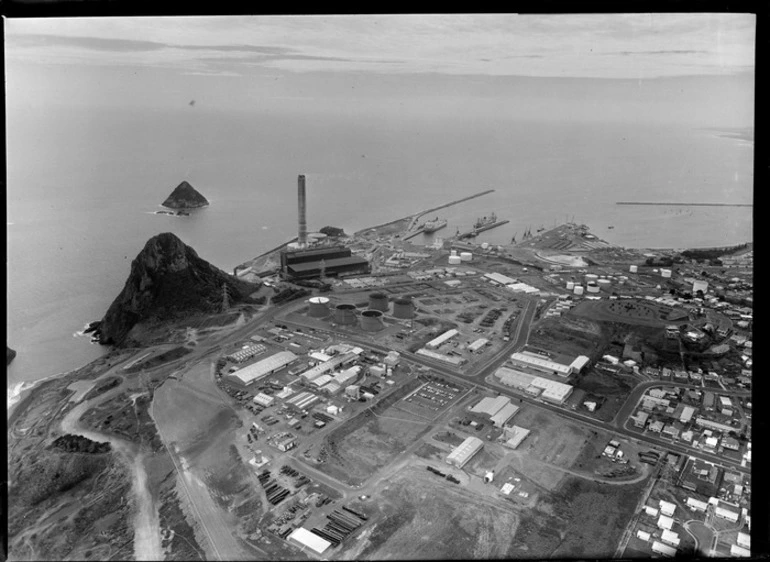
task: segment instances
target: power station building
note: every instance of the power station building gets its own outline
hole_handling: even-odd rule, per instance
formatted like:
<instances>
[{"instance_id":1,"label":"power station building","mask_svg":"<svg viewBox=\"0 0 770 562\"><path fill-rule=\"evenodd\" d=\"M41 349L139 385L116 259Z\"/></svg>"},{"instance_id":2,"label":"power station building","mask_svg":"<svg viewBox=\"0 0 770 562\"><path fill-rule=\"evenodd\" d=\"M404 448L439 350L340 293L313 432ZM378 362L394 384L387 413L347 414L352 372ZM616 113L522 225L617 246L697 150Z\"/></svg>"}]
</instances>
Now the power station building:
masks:
<instances>
[{"instance_id":1,"label":"power station building","mask_svg":"<svg viewBox=\"0 0 770 562\"><path fill-rule=\"evenodd\" d=\"M358 256L354 256L349 248L339 246L313 249L281 252L280 256L281 266L281 272L284 277L291 279L307 279L320 277L322 273L327 277L333 277L346 274L365 274L370 272L370 266L367 260Z\"/></svg>"},{"instance_id":2,"label":"power station building","mask_svg":"<svg viewBox=\"0 0 770 562\"><path fill-rule=\"evenodd\" d=\"M304 175L298 175L298 235L296 244L289 244L297 250L285 250L280 253L281 267L281 272L284 277L290 279L306 279L317 278L321 276L338 276L342 274L349 274L370 273L370 267L368 261L358 256L353 256L351 250L342 246L313 249L308 249L308 238L306 214L306 184Z\"/></svg>"}]
</instances>

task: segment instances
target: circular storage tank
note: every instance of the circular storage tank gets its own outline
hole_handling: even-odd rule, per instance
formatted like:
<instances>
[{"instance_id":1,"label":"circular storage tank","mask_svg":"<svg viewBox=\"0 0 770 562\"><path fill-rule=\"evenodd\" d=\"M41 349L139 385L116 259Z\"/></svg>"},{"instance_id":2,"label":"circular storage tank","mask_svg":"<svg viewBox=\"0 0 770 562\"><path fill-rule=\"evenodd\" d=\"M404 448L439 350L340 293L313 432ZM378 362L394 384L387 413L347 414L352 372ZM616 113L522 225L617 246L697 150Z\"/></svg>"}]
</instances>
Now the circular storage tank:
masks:
<instances>
[{"instance_id":1,"label":"circular storage tank","mask_svg":"<svg viewBox=\"0 0 770 562\"><path fill-rule=\"evenodd\" d=\"M594 281L598 279L598 275L594 274L586 274L585 277L585 279L590 281Z\"/></svg>"},{"instance_id":2,"label":"circular storage tank","mask_svg":"<svg viewBox=\"0 0 770 562\"><path fill-rule=\"evenodd\" d=\"M598 285L588 285L586 289L588 293L599 293L600 291L600 289Z\"/></svg>"},{"instance_id":3,"label":"circular storage tank","mask_svg":"<svg viewBox=\"0 0 770 562\"><path fill-rule=\"evenodd\" d=\"M348 325L355 324L357 319L355 306L351 304L340 304L335 307L334 314L334 318L337 323L344 325Z\"/></svg>"},{"instance_id":4,"label":"circular storage tank","mask_svg":"<svg viewBox=\"0 0 770 562\"><path fill-rule=\"evenodd\" d=\"M636 265L630 265L629 268L629 272L632 273L637 273L638 271L638 266Z\"/></svg>"},{"instance_id":5,"label":"circular storage tank","mask_svg":"<svg viewBox=\"0 0 770 562\"><path fill-rule=\"evenodd\" d=\"M662 269L660 270L662 278L671 278L672 274L672 271L669 269Z\"/></svg>"},{"instance_id":6,"label":"circular storage tank","mask_svg":"<svg viewBox=\"0 0 770 562\"><path fill-rule=\"evenodd\" d=\"M566 289L569 290L573 290L575 286L575 283L571 281L568 281L566 284Z\"/></svg>"},{"instance_id":7,"label":"circular storage tank","mask_svg":"<svg viewBox=\"0 0 770 562\"><path fill-rule=\"evenodd\" d=\"M611 286L611 281L607 279L601 279L597 282L601 290L606 290L604 291L610 290Z\"/></svg>"},{"instance_id":8,"label":"circular storage tank","mask_svg":"<svg viewBox=\"0 0 770 562\"><path fill-rule=\"evenodd\" d=\"M326 297L316 296L318 297L312 297L308 300L309 304L308 315L312 317L320 318L325 317L329 314L329 299Z\"/></svg>"},{"instance_id":9,"label":"circular storage tank","mask_svg":"<svg viewBox=\"0 0 770 562\"><path fill-rule=\"evenodd\" d=\"M460 256L456 255L450 255L448 259L448 263L451 265L459 265L462 261Z\"/></svg>"},{"instance_id":10,"label":"circular storage tank","mask_svg":"<svg viewBox=\"0 0 770 562\"><path fill-rule=\"evenodd\" d=\"M369 309L378 310L378 311L387 312L389 309L389 300L387 295L383 293L374 292L369 295Z\"/></svg>"},{"instance_id":11,"label":"circular storage tank","mask_svg":"<svg viewBox=\"0 0 770 562\"><path fill-rule=\"evenodd\" d=\"M461 261L465 262L469 262L472 261L473 255L471 252L461 252L460 255Z\"/></svg>"},{"instance_id":12,"label":"circular storage tank","mask_svg":"<svg viewBox=\"0 0 770 562\"><path fill-rule=\"evenodd\" d=\"M380 331L385 327L382 321L383 313L379 310L366 309L361 314L361 327L364 331L371 332Z\"/></svg>"},{"instance_id":13,"label":"circular storage tank","mask_svg":"<svg viewBox=\"0 0 770 562\"><path fill-rule=\"evenodd\" d=\"M584 287L580 285L575 285L573 292L576 295L583 295L584 291Z\"/></svg>"},{"instance_id":14,"label":"circular storage tank","mask_svg":"<svg viewBox=\"0 0 770 562\"><path fill-rule=\"evenodd\" d=\"M450 255L453 256L457 255L457 250L453 249L452 248Z\"/></svg>"},{"instance_id":15,"label":"circular storage tank","mask_svg":"<svg viewBox=\"0 0 770 562\"><path fill-rule=\"evenodd\" d=\"M393 312L393 317L401 319L410 319L414 317L414 308L412 300L409 298L399 298L394 301Z\"/></svg>"}]
</instances>

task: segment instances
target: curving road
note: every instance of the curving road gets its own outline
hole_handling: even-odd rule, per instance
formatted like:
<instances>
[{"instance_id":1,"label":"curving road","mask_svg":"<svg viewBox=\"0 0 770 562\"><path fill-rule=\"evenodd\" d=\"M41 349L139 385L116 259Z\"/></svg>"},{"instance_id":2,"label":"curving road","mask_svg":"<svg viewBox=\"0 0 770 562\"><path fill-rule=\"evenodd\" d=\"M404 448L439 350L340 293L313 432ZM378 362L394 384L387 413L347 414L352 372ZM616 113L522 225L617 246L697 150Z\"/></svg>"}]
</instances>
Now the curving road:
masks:
<instances>
[{"instance_id":1,"label":"curving road","mask_svg":"<svg viewBox=\"0 0 770 562\"><path fill-rule=\"evenodd\" d=\"M132 490L136 499L136 511L134 523L134 555L137 560L163 560L164 554L161 542L159 516L147 483L147 476L144 466L144 455L134 444L111 435L105 434L82 428L77 422L85 411L111 397L116 392L108 392L90 401L81 403L70 411L62 420L60 425L62 432L82 436L97 442L109 442L116 452L124 458L131 466L133 483Z\"/></svg>"}]
</instances>

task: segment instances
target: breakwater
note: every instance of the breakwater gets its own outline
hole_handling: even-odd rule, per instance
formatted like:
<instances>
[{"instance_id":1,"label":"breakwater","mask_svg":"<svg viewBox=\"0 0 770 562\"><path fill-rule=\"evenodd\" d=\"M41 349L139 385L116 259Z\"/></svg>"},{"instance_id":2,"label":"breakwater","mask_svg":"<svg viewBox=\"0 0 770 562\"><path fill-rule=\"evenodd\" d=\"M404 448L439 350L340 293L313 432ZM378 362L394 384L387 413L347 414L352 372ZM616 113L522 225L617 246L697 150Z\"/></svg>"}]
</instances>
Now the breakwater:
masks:
<instances>
[{"instance_id":1,"label":"breakwater","mask_svg":"<svg viewBox=\"0 0 770 562\"><path fill-rule=\"evenodd\" d=\"M415 214L404 217L378 225L372 227L368 227L355 233L354 236L359 235L367 231L373 230L392 225L401 221L410 220L410 224L406 230L410 230L420 217L426 214L458 204L487 194L494 192L494 189L490 189L485 191L441 205L436 207L421 211Z\"/></svg>"},{"instance_id":2,"label":"breakwater","mask_svg":"<svg viewBox=\"0 0 770 562\"><path fill-rule=\"evenodd\" d=\"M621 201L615 203L618 205L647 205L670 206L704 206L727 207L752 207L754 204L746 203L719 203L697 202L643 202Z\"/></svg>"}]
</instances>

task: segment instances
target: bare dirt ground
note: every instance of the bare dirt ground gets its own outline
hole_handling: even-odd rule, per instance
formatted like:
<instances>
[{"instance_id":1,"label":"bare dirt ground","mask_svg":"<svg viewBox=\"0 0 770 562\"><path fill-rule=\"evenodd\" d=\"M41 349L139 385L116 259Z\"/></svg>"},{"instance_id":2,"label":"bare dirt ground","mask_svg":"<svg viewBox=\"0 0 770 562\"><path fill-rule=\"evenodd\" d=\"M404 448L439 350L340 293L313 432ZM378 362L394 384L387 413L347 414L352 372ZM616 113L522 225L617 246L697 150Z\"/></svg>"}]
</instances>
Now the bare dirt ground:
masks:
<instances>
[{"instance_id":1,"label":"bare dirt ground","mask_svg":"<svg viewBox=\"0 0 770 562\"><path fill-rule=\"evenodd\" d=\"M334 434L330 435L327 441L330 448L333 452L328 461L317 468L333 477L352 484L360 484L390 462L397 455L404 452L422 434L429 429L429 422L417 416L391 407L384 414L369 417L369 421L340 440L335 439Z\"/></svg>"},{"instance_id":2,"label":"bare dirt ground","mask_svg":"<svg viewBox=\"0 0 770 562\"><path fill-rule=\"evenodd\" d=\"M644 481L622 486L609 486L580 478L570 477L554 493L542 494L536 510L525 511L514 540L516 548L511 552L511 557L544 558L607 558L613 556L619 540L636 507L637 501L645 486Z\"/></svg>"},{"instance_id":3,"label":"bare dirt ground","mask_svg":"<svg viewBox=\"0 0 770 562\"><path fill-rule=\"evenodd\" d=\"M182 509L194 521L195 535L198 544L202 545L208 558L236 560L256 557L255 553L236 537L238 518L220 505L227 495L212 480L212 474L225 474L240 463L228 454L238 420L237 414L224 402L211 377L211 365L207 362L201 362L187 371L179 381L169 380L156 391L152 408L152 414L164 443L168 446L177 467L177 495Z\"/></svg>"},{"instance_id":4,"label":"bare dirt ground","mask_svg":"<svg viewBox=\"0 0 770 562\"><path fill-rule=\"evenodd\" d=\"M370 500L378 511L372 517L372 526L349 553L354 559L464 559L503 558L509 555L510 540L516 530L518 515L509 503L499 499L480 497L461 486L437 478L418 468L406 468L387 480L383 489ZM340 558L351 559L348 555L343 554Z\"/></svg>"}]
</instances>

